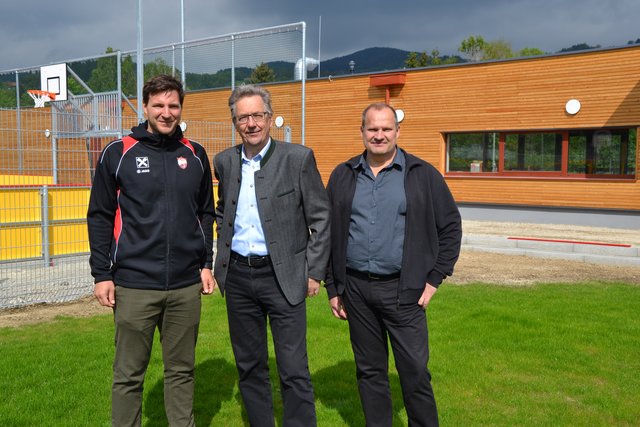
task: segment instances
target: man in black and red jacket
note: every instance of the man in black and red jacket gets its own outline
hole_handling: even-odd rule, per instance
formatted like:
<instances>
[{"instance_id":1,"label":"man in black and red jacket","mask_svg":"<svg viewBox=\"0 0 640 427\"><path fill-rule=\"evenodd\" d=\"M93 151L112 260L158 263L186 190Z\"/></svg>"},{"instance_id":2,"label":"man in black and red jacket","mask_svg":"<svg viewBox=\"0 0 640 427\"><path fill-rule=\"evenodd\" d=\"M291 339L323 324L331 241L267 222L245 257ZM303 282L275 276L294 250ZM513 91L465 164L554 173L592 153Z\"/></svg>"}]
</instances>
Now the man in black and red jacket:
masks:
<instances>
[{"instance_id":1,"label":"man in black and red jacket","mask_svg":"<svg viewBox=\"0 0 640 427\"><path fill-rule=\"evenodd\" d=\"M184 98L182 83L170 76L163 75L150 79L143 88L143 105L147 121L133 128L131 134L108 144L100 155L91 192L87 218L91 253L90 260L91 272L95 280L94 294L102 306L113 307L115 322L115 353L112 395L112 423L119 426L140 425L143 382L151 351L155 329L159 329L163 350L166 412L170 425L193 426L193 406L195 347L200 318L200 294L211 294L215 286L212 274L214 209L211 168L207 154L201 145L184 137L179 126Z\"/></svg>"}]
</instances>

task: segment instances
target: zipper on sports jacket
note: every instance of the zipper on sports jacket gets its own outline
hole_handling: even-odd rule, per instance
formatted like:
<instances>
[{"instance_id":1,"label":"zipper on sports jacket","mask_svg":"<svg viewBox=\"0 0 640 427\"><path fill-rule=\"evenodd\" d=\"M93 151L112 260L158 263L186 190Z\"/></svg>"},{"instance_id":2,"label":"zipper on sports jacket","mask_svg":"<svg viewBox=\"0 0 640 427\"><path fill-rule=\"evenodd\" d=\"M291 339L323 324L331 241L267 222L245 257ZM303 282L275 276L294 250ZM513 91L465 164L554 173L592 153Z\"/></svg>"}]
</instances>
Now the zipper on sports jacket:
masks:
<instances>
[{"instance_id":1,"label":"zipper on sports jacket","mask_svg":"<svg viewBox=\"0 0 640 427\"><path fill-rule=\"evenodd\" d=\"M167 169L167 158L165 146L166 142L164 134L161 138L161 142L160 149L163 163L164 183L165 215L166 220L165 223L166 244L165 261L165 290L169 290L170 273L169 275L170 267L170 250L171 244L170 239L169 224L170 218L169 214L170 212L168 176Z\"/></svg>"}]
</instances>

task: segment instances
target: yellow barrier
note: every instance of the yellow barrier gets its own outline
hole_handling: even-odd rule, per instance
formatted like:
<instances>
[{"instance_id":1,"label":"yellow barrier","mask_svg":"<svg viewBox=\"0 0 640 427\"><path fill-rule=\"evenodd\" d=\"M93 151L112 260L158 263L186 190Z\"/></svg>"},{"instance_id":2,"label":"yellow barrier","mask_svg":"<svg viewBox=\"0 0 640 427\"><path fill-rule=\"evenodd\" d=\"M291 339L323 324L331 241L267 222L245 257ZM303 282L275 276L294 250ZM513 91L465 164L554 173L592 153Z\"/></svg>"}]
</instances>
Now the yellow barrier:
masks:
<instances>
[{"instance_id":1,"label":"yellow barrier","mask_svg":"<svg viewBox=\"0 0 640 427\"><path fill-rule=\"evenodd\" d=\"M47 209L46 216L48 223L48 247L43 249L43 197L42 190L46 187L34 186L27 187L12 187L0 188L0 261L40 258L46 255L50 257L89 252L88 238L85 220L90 188L47 187L46 198Z\"/></svg>"},{"instance_id":2,"label":"yellow barrier","mask_svg":"<svg viewBox=\"0 0 640 427\"><path fill-rule=\"evenodd\" d=\"M42 176L20 175L16 175L0 174L0 186L29 185L49 185L53 184L53 176Z\"/></svg>"},{"instance_id":3,"label":"yellow barrier","mask_svg":"<svg viewBox=\"0 0 640 427\"><path fill-rule=\"evenodd\" d=\"M43 242L42 191L45 186L31 186L29 187L8 187L0 188L0 261L41 258L45 257ZM48 230L48 251L47 256L52 257L85 253L89 252L86 216L90 193L90 187L60 187L52 186L47 188L46 194ZM214 202L217 198L217 191L214 191Z\"/></svg>"}]
</instances>

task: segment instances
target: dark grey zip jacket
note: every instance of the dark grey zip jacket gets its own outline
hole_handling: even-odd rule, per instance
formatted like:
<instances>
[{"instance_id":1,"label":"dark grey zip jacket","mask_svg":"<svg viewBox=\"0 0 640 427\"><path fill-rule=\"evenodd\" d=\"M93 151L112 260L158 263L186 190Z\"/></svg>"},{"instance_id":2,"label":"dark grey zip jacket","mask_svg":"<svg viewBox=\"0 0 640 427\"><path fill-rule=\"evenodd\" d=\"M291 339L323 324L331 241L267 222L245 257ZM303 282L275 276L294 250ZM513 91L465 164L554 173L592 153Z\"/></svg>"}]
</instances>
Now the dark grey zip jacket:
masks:
<instances>
[{"instance_id":1,"label":"dark grey zip jacket","mask_svg":"<svg viewBox=\"0 0 640 427\"><path fill-rule=\"evenodd\" d=\"M426 283L438 288L446 276L451 276L460 251L462 232L461 219L458 208L444 179L437 169L428 163L402 150L406 157L405 184L407 207L402 263L399 287L399 303L412 303L417 302L424 289ZM331 175L327 188L331 209L331 259L326 286L329 298L340 295L344 292L346 281L346 255L352 204L356 185L356 168L361 155L359 155L337 166Z\"/></svg>"}]
</instances>

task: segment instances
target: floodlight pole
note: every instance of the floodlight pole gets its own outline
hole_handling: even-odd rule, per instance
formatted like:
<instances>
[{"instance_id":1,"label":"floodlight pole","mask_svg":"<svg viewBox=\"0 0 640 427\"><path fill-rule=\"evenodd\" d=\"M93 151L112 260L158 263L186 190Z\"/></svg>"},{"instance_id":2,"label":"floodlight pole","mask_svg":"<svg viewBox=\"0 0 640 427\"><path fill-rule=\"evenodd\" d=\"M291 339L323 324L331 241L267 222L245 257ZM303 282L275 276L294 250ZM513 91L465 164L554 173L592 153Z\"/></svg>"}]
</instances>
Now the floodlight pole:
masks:
<instances>
[{"instance_id":1,"label":"floodlight pole","mask_svg":"<svg viewBox=\"0 0 640 427\"><path fill-rule=\"evenodd\" d=\"M185 28L184 21L185 23L184 8L184 0L181 0L181 49L182 53L181 58L181 80L184 88L186 89L186 85L185 58L185 45L184 47L185 39Z\"/></svg>"},{"instance_id":2,"label":"floodlight pole","mask_svg":"<svg viewBox=\"0 0 640 427\"><path fill-rule=\"evenodd\" d=\"M143 70L143 43L142 36L143 38L142 11L142 0L138 0L138 6L137 39L137 90L136 94L137 100L137 112L138 122L142 123L144 119L142 97L142 90L144 77Z\"/></svg>"}]
</instances>

